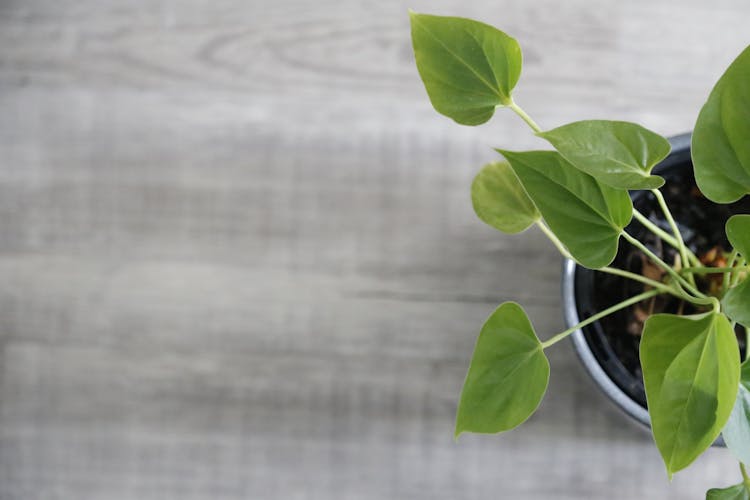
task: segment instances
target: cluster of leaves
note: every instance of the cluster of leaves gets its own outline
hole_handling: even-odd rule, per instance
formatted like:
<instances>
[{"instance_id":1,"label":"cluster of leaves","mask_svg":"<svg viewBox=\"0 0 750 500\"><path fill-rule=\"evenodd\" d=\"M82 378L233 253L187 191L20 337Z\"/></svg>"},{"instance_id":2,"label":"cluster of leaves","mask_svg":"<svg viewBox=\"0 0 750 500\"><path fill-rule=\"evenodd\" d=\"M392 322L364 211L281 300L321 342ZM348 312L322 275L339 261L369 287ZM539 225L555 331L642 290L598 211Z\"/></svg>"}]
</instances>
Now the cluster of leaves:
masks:
<instances>
[{"instance_id":1,"label":"cluster of leaves","mask_svg":"<svg viewBox=\"0 0 750 500\"><path fill-rule=\"evenodd\" d=\"M706 267L686 245L659 189L665 180L650 171L671 152L667 139L635 123L601 120L579 121L544 131L513 100L513 90L521 75L522 57L518 41L494 27L468 19L411 13L412 44L418 69L434 109L463 125L479 125L489 120L500 106L511 109L554 149L541 151L496 150L506 159L484 166L472 183L472 201L479 219L505 233L518 233L536 224L566 257L583 266L642 282L645 291L594 315L543 342L539 339L521 305L506 301L493 312L481 329L459 402L456 423L456 438L463 432L496 433L517 427L538 408L548 385L550 367L544 350L587 324L658 294L672 294L700 311L692 315L654 314L646 320L639 349L654 440L670 475L688 466L723 433L725 441L741 462L750 463L750 362L741 364L735 324L750 329L750 279L746 279L750 257L750 215L734 215L726 224L726 235L733 248L724 267ZM714 203L731 203L750 193L750 46L730 66L713 89L695 125L691 149L696 181L702 193ZM660 281L609 266L623 237L663 270L665 278ZM679 260L669 265L625 230L634 217L679 252ZM666 231L632 208L630 190L650 190L660 205L672 232ZM743 483L724 490L710 490L708 498L750 498L750 482L745 476ZM695 277L717 273L723 281L719 293L702 290Z\"/></svg>"}]
</instances>

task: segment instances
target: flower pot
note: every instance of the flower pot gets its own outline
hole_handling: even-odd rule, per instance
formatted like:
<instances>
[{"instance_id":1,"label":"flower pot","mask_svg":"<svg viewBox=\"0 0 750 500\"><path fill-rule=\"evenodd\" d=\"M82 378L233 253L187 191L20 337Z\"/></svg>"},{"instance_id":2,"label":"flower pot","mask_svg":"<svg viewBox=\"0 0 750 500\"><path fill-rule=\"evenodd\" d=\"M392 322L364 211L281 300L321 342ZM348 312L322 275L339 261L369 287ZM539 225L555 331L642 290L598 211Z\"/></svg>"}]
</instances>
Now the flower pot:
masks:
<instances>
[{"instance_id":1,"label":"flower pot","mask_svg":"<svg viewBox=\"0 0 750 500\"><path fill-rule=\"evenodd\" d=\"M575 350L586 369L596 383L612 401L637 422L646 426L650 424L638 355L642 319L650 312L667 312L675 314L689 314L693 311L673 297L660 297L648 306L652 311L643 311L643 304L632 306L576 331L571 336ZM718 246L728 248L724 228L725 220L733 213L750 213L750 201L747 197L732 205L717 205L704 198L695 186L690 155L690 133L671 138L672 152L654 171L664 177L666 182L662 192L680 228L686 243L698 257L712 258L711 250ZM567 259L563 264L562 293L565 322L569 328L607 307L643 291L642 285L627 279L586 269ZM611 266L646 274L654 271L640 252L622 239L617 256ZM634 207L667 232L672 233L653 195L646 191L635 191L632 195ZM635 220L626 230L646 244L665 261L673 262L677 252L660 242L655 236ZM745 349L745 335L737 335L741 351ZM715 252L719 259L722 252Z\"/></svg>"}]
</instances>

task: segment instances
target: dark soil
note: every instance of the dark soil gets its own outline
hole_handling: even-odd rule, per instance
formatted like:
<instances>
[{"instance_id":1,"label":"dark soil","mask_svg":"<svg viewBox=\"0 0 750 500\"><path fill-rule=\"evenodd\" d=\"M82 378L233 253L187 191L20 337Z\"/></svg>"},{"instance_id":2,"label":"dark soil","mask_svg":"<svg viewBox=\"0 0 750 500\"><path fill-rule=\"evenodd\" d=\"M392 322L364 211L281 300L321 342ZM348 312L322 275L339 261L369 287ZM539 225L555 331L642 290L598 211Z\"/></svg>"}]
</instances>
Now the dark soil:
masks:
<instances>
[{"instance_id":1,"label":"dark soil","mask_svg":"<svg viewBox=\"0 0 750 500\"><path fill-rule=\"evenodd\" d=\"M660 296L622 310L584 328L584 334L600 364L617 385L642 406L647 407L638 352L643 323L648 314L663 312L678 314L688 314L699 312L690 305L672 296ZM732 205L719 205L705 199L696 187L689 158L660 171L667 181L662 192L688 246L702 260L709 261L718 267L722 265L723 255L729 247L724 228L726 220L734 213L750 213L750 196ZM608 274L590 271L579 266L576 272L576 293L579 317L584 318L644 291L643 285L631 280ZM619 251L611 266L637 273L659 280L661 271L650 263L643 253L622 239ZM640 224L634 221L627 230L666 262L672 263L679 258L677 251L663 242ZM633 196L635 208L668 233L672 233L653 195L646 191L639 191ZM710 276L698 279L698 287L705 291L720 284L716 275L712 283ZM745 349L745 335L738 330L738 340L743 354Z\"/></svg>"}]
</instances>

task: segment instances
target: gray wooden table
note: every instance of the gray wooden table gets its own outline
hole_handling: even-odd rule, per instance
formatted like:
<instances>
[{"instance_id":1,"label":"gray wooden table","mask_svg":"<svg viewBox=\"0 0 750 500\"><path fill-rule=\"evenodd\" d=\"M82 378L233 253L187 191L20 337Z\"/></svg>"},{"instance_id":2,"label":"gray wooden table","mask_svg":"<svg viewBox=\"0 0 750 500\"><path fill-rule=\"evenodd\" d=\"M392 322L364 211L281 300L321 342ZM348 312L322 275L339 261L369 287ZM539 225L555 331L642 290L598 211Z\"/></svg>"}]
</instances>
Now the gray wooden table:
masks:
<instances>
[{"instance_id":1,"label":"gray wooden table","mask_svg":"<svg viewBox=\"0 0 750 500\"><path fill-rule=\"evenodd\" d=\"M505 237L475 220L467 189L480 164L494 157L490 145L522 149L539 145L519 120L506 111L478 130L458 126L432 111L413 67L406 9L483 18L516 35L524 47L526 64L516 99L546 128L585 117L635 120L667 135L689 130L714 80L749 40L747 1L660 0L414 1L217 1L0 0L0 500L101 499L671 499L700 498L707 487L737 480L736 464L725 450L713 450L669 484L651 438L615 410L586 377L567 342L551 352L553 379L541 409L522 429L500 436L451 438L455 404L479 325L499 302L514 298L527 307L542 337L561 331L558 256L539 233Z\"/></svg>"}]
</instances>

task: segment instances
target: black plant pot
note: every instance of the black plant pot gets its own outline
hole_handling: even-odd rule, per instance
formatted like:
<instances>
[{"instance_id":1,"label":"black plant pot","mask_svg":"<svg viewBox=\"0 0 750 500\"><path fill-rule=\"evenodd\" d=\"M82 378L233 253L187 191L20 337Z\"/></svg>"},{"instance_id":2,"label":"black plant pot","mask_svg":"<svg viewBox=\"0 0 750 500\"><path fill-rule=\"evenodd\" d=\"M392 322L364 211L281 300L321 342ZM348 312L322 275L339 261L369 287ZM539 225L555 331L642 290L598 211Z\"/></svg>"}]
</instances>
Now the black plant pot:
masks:
<instances>
[{"instance_id":1,"label":"black plant pot","mask_svg":"<svg viewBox=\"0 0 750 500\"><path fill-rule=\"evenodd\" d=\"M576 331L571 336L574 347L584 366L596 383L613 402L638 422L646 426L650 425L638 353L640 337L637 306L633 306ZM672 153L653 171L665 177L666 183L662 191L688 246L700 257L716 246L728 248L724 228L725 222L733 213L750 213L750 196L732 205L717 205L704 198L695 186L690 155L690 133L671 138ZM565 321L569 328L607 307L639 293L638 284L628 279L589 270L567 259L563 265L562 292ZM646 191L636 191L632 195L634 207L667 232L671 232L652 194ZM626 229L668 262L673 262L675 250L665 246L639 223L635 221ZM622 239L617 256L612 266L640 273L645 265L641 253ZM688 314L692 311L675 298L660 298L655 312L666 312ZM745 350L744 334L738 337L741 350Z\"/></svg>"}]
</instances>

